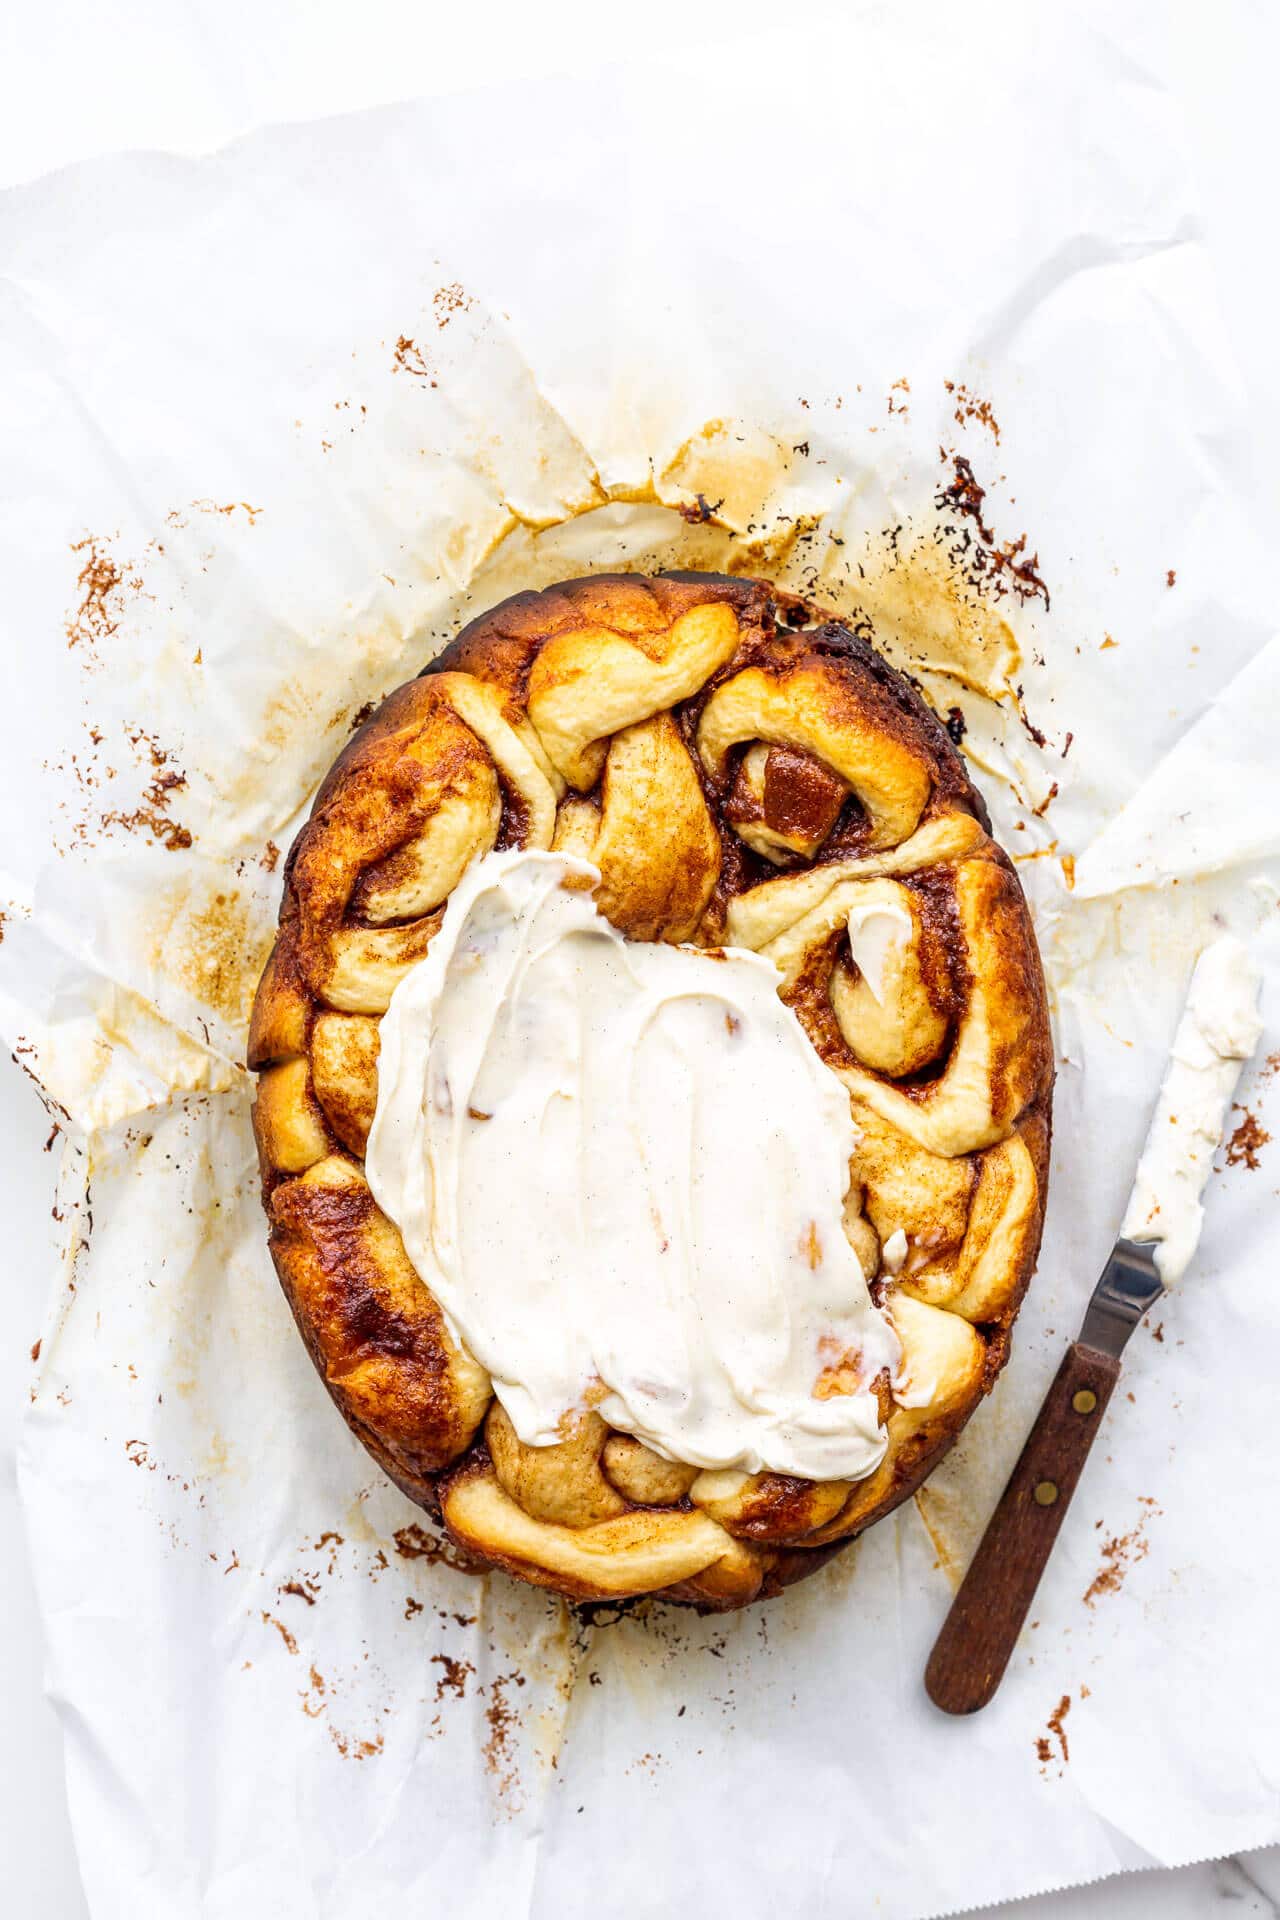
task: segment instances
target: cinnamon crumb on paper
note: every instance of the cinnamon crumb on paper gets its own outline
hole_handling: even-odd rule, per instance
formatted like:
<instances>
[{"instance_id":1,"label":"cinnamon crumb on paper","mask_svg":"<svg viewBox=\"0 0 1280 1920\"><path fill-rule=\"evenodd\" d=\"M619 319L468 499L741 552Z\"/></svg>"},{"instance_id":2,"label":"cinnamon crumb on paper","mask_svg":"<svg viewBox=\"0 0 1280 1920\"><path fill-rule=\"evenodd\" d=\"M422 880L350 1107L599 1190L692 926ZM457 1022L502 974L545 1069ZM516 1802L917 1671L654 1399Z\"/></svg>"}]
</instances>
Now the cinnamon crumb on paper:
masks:
<instances>
[{"instance_id":1,"label":"cinnamon crumb on paper","mask_svg":"<svg viewBox=\"0 0 1280 1920\"><path fill-rule=\"evenodd\" d=\"M1047 736L1041 728L1032 721L1026 710L1023 685L1020 683L1015 687L1016 709L1021 723L1029 736L1037 746L1044 748L1048 743Z\"/></svg>"},{"instance_id":2,"label":"cinnamon crumb on paper","mask_svg":"<svg viewBox=\"0 0 1280 1920\"><path fill-rule=\"evenodd\" d=\"M384 1742L382 1734L377 1734L371 1739L356 1739L343 1733L330 1723L329 1730L330 1736L341 1755L345 1758L352 1757L360 1761L374 1756L383 1750Z\"/></svg>"},{"instance_id":3,"label":"cinnamon crumb on paper","mask_svg":"<svg viewBox=\"0 0 1280 1920\"><path fill-rule=\"evenodd\" d=\"M1159 1512L1151 1498L1143 1497L1139 1503L1148 1508L1148 1513L1143 1515L1137 1526L1122 1535L1113 1536L1102 1545L1101 1565L1083 1596L1084 1603L1092 1609L1098 1597L1118 1592L1132 1566L1147 1556L1150 1547L1144 1531L1152 1511Z\"/></svg>"},{"instance_id":4,"label":"cinnamon crumb on paper","mask_svg":"<svg viewBox=\"0 0 1280 1920\"><path fill-rule=\"evenodd\" d=\"M284 1623L266 1611L261 1611L261 1620L275 1628L280 1635L288 1652L292 1655L296 1655L298 1651L297 1639Z\"/></svg>"},{"instance_id":5,"label":"cinnamon crumb on paper","mask_svg":"<svg viewBox=\"0 0 1280 1920\"><path fill-rule=\"evenodd\" d=\"M92 535L71 544L71 553L82 558L76 582L81 598L63 625L68 648L81 648L88 657L86 664L94 663L98 644L111 638L118 630L124 612L123 593L126 587L136 592L142 591L142 580L135 572L121 565L110 552L106 541Z\"/></svg>"},{"instance_id":6,"label":"cinnamon crumb on paper","mask_svg":"<svg viewBox=\"0 0 1280 1920\"><path fill-rule=\"evenodd\" d=\"M1042 1773L1047 1773L1049 1766L1057 1761L1059 1770L1069 1762L1069 1749L1065 1723L1071 1707L1071 1696L1065 1693L1047 1720L1045 1733L1037 1737L1034 1744L1036 1755ZM1087 1697L1088 1688L1081 1688L1081 1699ZM1056 1754L1054 1748L1054 1741L1058 1744Z\"/></svg>"},{"instance_id":7,"label":"cinnamon crumb on paper","mask_svg":"<svg viewBox=\"0 0 1280 1920\"><path fill-rule=\"evenodd\" d=\"M458 281L437 289L433 295L432 304L437 326L442 329L448 325L454 314L470 310L474 303L473 299Z\"/></svg>"},{"instance_id":8,"label":"cinnamon crumb on paper","mask_svg":"<svg viewBox=\"0 0 1280 1920\"><path fill-rule=\"evenodd\" d=\"M698 492L693 503L677 503L677 510L683 520L690 525L696 525L708 523L717 509L724 504L722 499L712 503L708 502L704 493Z\"/></svg>"},{"instance_id":9,"label":"cinnamon crumb on paper","mask_svg":"<svg viewBox=\"0 0 1280 1920\"><path fill-rule=\"evenodd\" d=\"M519 1724L518 1715L507 1698L507 1688L512 1685L524 1687L525 1675L515 1672L494 1678L489 1689L490 1698L485 1713L489 1734L483 1749L484 1763L493 1780L498 1796L506 1802L511 1812L518 1812L523 1802L519 1790L519 1780L512 1741Z\"/></svg>"},{"instance_id":10,"label":"cinnamon crumb on paper","mask_svg":"<svg viewBox=\"0 0 1280 1920\"><path fill-rule=\"evenodd\" d=\"M416 1522L394 1531L393 1540L396 1553L407 1560L424 1560L430 1565L443 1564L459 1571L475 1571L475 1564L462 1548L446 1537L432 1535Z\"/></svg>"},{"instance_id":11,"label":"cinnamon crumb on paper","mask_svg":"<svg viewBox=\"0 0 1280 1920\"><path fill-rule=\"evenodd\" d=\"M127 831L148 833L156 842L172 852L186 850L193 845L193 836L189 829L153 808L139 807L127 812L109 811L99 816L102 827L119 826Z\"/></svg>"},{"instance_id":12,"label":"cinnamon crumb on paper","mask_svg":"<svg viewBox=\"0 0 1280 1920\"><path fill-rule=\"evenodd\" d=\"M1033 598L1042 598L1046 611L1050 608L1050 593L1041 575L1038 551L1026 556L1027 536L1024 532L1015 540L999 542L984 516L987 491L977 480L971 462L961 454L950 455L954 478L940 489L936 503L940 510L950 509L971 522L978 538L971 556L976 571L985 578L986 589L997 599L1012 591L1023 604Z\"/></svg>"},{"instance_id":13,"label":"cinnamon crumb on paper","mask_svg":"<svg viewBox=\"0 0 1280 1920\"><path fill-rule=\"evenodd\" d=\"M1057 1707L1046 1723L1049 1732L1056 1736L1060 1746L1063 1763L1069 1762L1069 1747L1064 1723L1071 1706L1070 1695L1063 1695Z\"/></svg>"},{"instance_id":14,"label":"cinnamon crumb on paper","mask_svg":"<svg viewBox=\"0 0 1280 1920\"><path fill-rule=\"evenodd\" d=\"M1232 1166L1242 1165L1252 1170L1257 1170L1259 1166L1259 1154L1262 1147L1270 1141L1271 1136L1248 1109L1236 1104L1232 1109L1244 1116L1233 1132L1225 1148L1226 1164Z\"/></svg>"},{"instance_id":15,"label":"cinnamon crumb on paper","mask_svg":"<svg viewBox=\"0 0 1280 1920\"><path fill-rule=\"evenodd\" d=\"M404 371L417 378L425 380L434 388L436 384L426 358L412 337L401 333L396 342L393 358L393 371Z\"/></svg>"},{"instance_id":16,"label":"cinnamon crumb on paper","mask_svg":"<svg viewBox=\"0 0 1280 1920\"><path fill-rule=\"evenodd\" d=\"M472 1662L437 1653L431 1657L431 1664L439 1665L443 1671L436 1683L435 1702L440 1702L446 1693L451 1693L459 1699L465 1698L468 1677L476 1672Z\"/></svg>"},{"instance_id":17,"label":"cinnamon crumb on paper","mask_svg":"<svg viewBox=\"0 0 1280 1920\"><path fill-rule=\"evenodd\" d=\"M973 420L990 431L996 443L1000 442L1000 428L992 410L991 402L974 394L965 384L944 380L944 388L956 401L954 416L957 424L963 427Z\"/></svg>"}]
</instances>

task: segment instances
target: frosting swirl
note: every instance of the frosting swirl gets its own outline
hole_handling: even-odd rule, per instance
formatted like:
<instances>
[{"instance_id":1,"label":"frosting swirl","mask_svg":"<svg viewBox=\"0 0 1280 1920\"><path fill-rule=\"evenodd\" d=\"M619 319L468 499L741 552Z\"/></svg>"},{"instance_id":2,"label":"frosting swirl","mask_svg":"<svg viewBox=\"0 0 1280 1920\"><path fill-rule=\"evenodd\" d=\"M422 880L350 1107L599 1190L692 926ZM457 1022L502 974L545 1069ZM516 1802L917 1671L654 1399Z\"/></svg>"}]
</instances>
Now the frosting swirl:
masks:
<instances>
[{"instance_id":1,"label":"frosting swirl","mask_svg":"<svg viewBox=\"0 0 1280 1920\"><path fill-rule=\"evenodd\" d=\"M777 994L778 969L755 954L629 942L598 914L591 893L597 870L571 856L513 850L477 859L459 881L428 951L397 986L381 1025L377 1107L365 1157L369 1183L458 1337L487 1370L519 1438L532 1447L559 1443L587 1407L665 1456L700 1467L769 1470L817 1480L866 1477L886 1450L872 1382L899 1367L900 1349L889 1320L874 1304L842 1221L855 1135L847 1094Z\"/></svg>"}]
</instances>

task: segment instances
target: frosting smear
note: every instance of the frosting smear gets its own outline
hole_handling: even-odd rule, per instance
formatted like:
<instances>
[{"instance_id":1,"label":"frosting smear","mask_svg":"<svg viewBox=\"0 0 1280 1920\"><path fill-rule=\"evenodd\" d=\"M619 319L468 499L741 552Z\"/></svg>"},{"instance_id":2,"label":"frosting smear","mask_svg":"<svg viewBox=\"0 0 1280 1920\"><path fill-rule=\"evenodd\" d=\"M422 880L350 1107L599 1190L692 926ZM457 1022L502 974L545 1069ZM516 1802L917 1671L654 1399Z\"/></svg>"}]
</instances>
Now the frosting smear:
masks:
<instances>
[{"instance_id":1,"label":"frosting smear","mask_svg":"<svg viewBox=\"0 0 1280 1920\"><path fill-rule=\"evenodd\" d=\"M856 1136L845 1091L777 995L778 971L759 955L629 942L598 914L591 893L597 870L570 856L513 850L485 855L462 876L427 955L401 982L382 1021L378 1101L365 1164L372 1189L459 1338L487 1370L522 1442L554 1445L588 1406L664 1455L704 1468L768 1469L812 1479L863 1478L885 1451L873 1380L899 1368L900 1349L889 1320L874 1304L841 1220Z\"/></svg>"},{"instance_id":2,"label":"frosting smear","mask_svg":"<svg viewBox=\"0 0 1280 1920\"><path fill-rule=\"evenodd\" d=\"M1256 1048L1263 1027L1257 1007L1261 973L1244 944L1232 935L1221 936L1203 951L1197 961L1121 1232L1124 1238L1155 1242L1154 1261L1166 1287L1183 1276L1199 1242L1204 1216L1202 1197L1243 1067Z\"/></svg>"}]
</instances>

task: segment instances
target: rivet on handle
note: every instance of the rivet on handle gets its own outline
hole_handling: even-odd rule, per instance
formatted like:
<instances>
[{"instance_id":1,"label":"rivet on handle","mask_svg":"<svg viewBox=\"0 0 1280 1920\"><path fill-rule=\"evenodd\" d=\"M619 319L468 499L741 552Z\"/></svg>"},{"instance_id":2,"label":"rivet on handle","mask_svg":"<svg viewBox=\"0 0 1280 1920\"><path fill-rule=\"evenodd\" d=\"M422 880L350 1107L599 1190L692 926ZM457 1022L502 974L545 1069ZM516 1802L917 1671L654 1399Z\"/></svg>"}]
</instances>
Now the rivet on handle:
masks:
<instances>
[{"instance_id":1,"label":"rivet on handle","mask_svg":"<svg viewBox=\"0 0 1280 1920\"><path fill-rule=\"evenodd\" d=\"M1097 1396L1092 1390L1085 1388L1075 1393L1072 1400L1072 1407L1078 1413L1084 1415L1093 1412L1097 1405Z\"/></svg>"},{"instance_id":2,"label":"rivet on handle","mask_svg":"<svg viewBox=\"0 0 1280 1920\"><path fill-rule=\"evenodd\" d=\"M1045 1507L1053 1505L1058 1498L1058 1488L1055 1483L1049 1480L1038 1482L1033 1491L1033 1498L1038 1505Z\"/></svg>"}]
</instances>

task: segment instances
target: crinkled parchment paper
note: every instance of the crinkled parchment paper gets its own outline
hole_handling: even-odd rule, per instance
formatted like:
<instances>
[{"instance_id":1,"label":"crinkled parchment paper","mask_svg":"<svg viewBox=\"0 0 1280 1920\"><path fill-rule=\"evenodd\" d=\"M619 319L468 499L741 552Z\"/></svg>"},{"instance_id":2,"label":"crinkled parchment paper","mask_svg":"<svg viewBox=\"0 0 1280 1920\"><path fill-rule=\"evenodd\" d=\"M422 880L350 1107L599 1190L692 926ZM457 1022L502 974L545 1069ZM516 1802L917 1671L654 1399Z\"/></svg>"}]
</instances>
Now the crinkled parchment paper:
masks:
<instances>
[{"instance_id":1,"label":"crinkled parchment paper","mask_svg":"<svg viewBox=\"0 0 1280 1920\"><path fill-rule=\"evenodd\" d=\"M1124 1381L1003 1690L979 1719L947 1722L925 1702L920 1672L951 1592L1113 1237L1194 952L1221 922L1255 940L1277 1038L1280 649L1240 459L1249 401L1234 385L1169 99L1131 40L1062 27L1047 9L1025 41L940 15L937 29L728 47L714 74L664 64L260 135L207 160L136 156L82 166L0 201L3 620L9 644L0 1020L60 1128L63 1259L33 1371L21 1469L88 1897L96 1916L354 1916L383 1909L569 1916L687 1909L922 1916L1114 1871L1252 1846L1277 1837L1274 1436L1276 1088L1262 1057L1248 1075L1195 1272L1132 1342ZM729 1620L654 1606L591 1617L498 1577L475 1582L372 1466L331 1409L297 1338L265 1255L242 1067L246 1016L278 902L279 864L315 783L369 703L418 670L463 618L513 589L592 569L679 563L765 572L863 618L960 731L1035 904L1060 1053L1054 1185L1043 1257L1008 1373L919 1498L810 1582Z\"/></svg>"}]
</instances>

